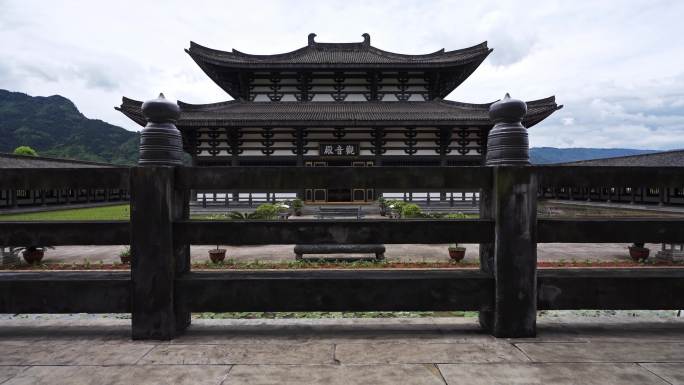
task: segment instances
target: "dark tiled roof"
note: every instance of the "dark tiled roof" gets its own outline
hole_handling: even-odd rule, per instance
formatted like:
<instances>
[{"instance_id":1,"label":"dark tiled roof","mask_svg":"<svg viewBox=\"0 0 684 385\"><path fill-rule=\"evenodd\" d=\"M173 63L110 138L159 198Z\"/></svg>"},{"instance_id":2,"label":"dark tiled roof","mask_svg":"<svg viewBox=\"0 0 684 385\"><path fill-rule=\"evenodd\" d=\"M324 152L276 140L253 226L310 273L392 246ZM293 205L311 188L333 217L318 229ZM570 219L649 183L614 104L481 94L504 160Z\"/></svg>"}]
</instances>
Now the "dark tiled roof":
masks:
<instances>
[{"instance_id":1,"label":"dark tiled roof","mask_svg":"<svg viewBox=\"0 0 684 385\"><path fill-rule=\"evenodd\" d=\"M252 72L261 71L275 72L284 71L328 71L369 71L382 72L415 71L429 74L434 81L430 91L434 95L444 98L471 75L492 50L488 48L486 42L464 49L449 51L441 50L428 54L414 55L400 54L382 50L370 45L370 36L365 33L363 42L347 43L319 43L314 40L315 34L310 34L308 45L299 49L286 53L271 55L257 55L247 54L236 50L228 51L215 50L192 42L186 51L204 72L220 87L236 99L248 99L248 89L245 85L245 79L250 77Z\"/></svg>"},{"instance_id":2,"label":"dark tiled roof","mask_svg":"<svg viewBox=\"0 0 684 385\"><path fill-rule=\"evenodd\" d=\"M382 124L436 124L453 123L481 125L491 125L488 115L489 104L473 104L442 100L434 100L423 102L256 102L230 101L212 104L196 105L178 102L181 109L181 116L177 125L181 127L218 125L229 126L252 125L258 124L268 126L285 124L296 125L345 125L358 126ZM553 96L549 98L528 102L528 113L523 122L528 128L541 121L562 106L557 105ZM141 102L123 97L123 104L117 109L139 124L144 125L145 121L140 112Z\"/></svg>"},{"instance_id":3,"label":"dark tiled roof","mask_svg":"<svg viewBox=\"0 0 684 385\"><path fill-rule=\"evenodd\" d=\"M92 162L76 160L44 157L38 157L21 155L17 155L5 153L0 153L0 168L92 168L113 167L117 167L116 165L105 163Z\"/></svg>"},{"instance_id":4,"label":"dark tiled roof","mask_svg":"<svg viewBox=\"0 0 684 385\"><path fill-rule=\"evenodd\" d=\"M684 150L673 150L668 151L653 153L618 157L580 161L564 163L561 165L576 166L625 166L658 167L674 166L677 167L684 167Z\"/></svg>"},{"instance_id":5,"label":"dark tiled roof","mask_svg":"<svg viewBox=\"0 0 684 385\"><path fill-rule=\"evenodd\" d=\"M316 65L333 65L337 67L352 66L404 66L408 65L413 67L462 65L473 62L480 62L492 51L487 46L486 42L464 49L449 51L443 49L429 54L415 55L400 54L382 50L370 45L370 35L364 34L364 42L352 43L323 43L315 42L313 38L316 34L310 34L308 46L286 53L270 55L257 55L247 54L236 50L226 51L211 49L192 42L187 52L196 62L205 62L217 65L258 67L264 65L271 67L275 65L294 65L299 66Z\"/></svg>"}]
</instances>

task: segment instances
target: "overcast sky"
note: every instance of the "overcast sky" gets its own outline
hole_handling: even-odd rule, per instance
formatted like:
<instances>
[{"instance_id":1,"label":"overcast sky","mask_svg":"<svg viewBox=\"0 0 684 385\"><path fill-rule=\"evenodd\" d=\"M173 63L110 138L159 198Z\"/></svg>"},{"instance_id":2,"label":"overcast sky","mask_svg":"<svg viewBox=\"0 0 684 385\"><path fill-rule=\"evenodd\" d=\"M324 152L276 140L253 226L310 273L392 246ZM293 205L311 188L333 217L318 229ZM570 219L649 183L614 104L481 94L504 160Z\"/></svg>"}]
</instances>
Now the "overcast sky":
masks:
<instances>
[{"instance_id":1,"label":"overcast sky","mask_svg":"<svg viewBox=\"0 0 684 385\"><path fill-rule=\"evenodd\" d=\"M362 41L361 33L368 32L375 47L401 53L427 53L441 48L458 49L487 41L494 52L448 99L474 103L494 101L507 93L527 101L554 95L564 108L530 130L532 146L581 147L619 147L653 149L684 148L684 44L683 31L684 1L520 1L352 1L167 1L52 1L0 0L0 88L43 96L59 94L71 99L86 116L103 120L134 131L140 128L112 108L125 96L145 100L163 91L168 98L193 103L207 103L231 99L213 83L183 50L191 40L213 48L263 54L282 53L306 45L307 33L316 32L318 41L331 42Z\"/></svg>"}]
</instances>

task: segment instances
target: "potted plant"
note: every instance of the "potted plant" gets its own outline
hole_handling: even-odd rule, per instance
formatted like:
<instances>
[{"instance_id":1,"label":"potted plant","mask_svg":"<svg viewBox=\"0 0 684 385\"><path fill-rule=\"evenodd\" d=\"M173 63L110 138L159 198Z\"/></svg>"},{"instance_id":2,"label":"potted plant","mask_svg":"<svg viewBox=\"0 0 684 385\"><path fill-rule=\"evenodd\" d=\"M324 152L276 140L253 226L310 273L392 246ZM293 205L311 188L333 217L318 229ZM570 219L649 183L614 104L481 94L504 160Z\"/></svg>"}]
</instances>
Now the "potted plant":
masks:
<instances>
[{"instance_id":1,"label":"potted plant","mask_svg":"<svg viewBox=\"0 0 684 385\"><path fill-rule=\"evenodd\" d=\"M220 249L218 245L217 244L216 249L211 249L209 250L209 254L210 258L213 263L218 263L224 261L226 253L226 249Z\"/></svg>"},{"instance_id":2,"label":"potted plant","mask_svg":"<svg viewBox=\"0 0 684 385\"><path fill-rule=\"evenodd\" d=\"M15 252L22 251L22 255L25 261L29 264L37 264L41 262L44 256L45 250L49 248L54 250L54 247L48 246L29 246L23 247L15 250Z\"/></svg>"},{"instance_id":3,"label":"potted plant","mask_svg":"<svg viewBox=\"0 0 684 385\"><path fill-rule=\"evenodd\" d=\"M628 247L630 256L634 261L646 260L648 257L651 249L644 247L644 243L635 242L635 243Z\"/></svg>"},{"instance_id":4,"label":"potted plant","mask_svg":"<svg viewBox=\"0 0 684 385\"><path fill-rule=\"evenodd\" d=\"M386 216L387 212L387 202L385 198L381 196L381 197L378 198L378 202L380 210L380 215L382 216Z\"/></svg>"},{"instance_id":5,"label":"potted plant","mask_svg":"<svg viewBox=\"0 0 684 385\"><path fill-rule=\"evenodd\" d=\"M461 247L456 243L452 243L454 244L449 245L448 249L450 258L454 261L458 262L464 259L465 255L466 249L465 247Z\"/></svg>"},{"instance_id":6,"label":"potted plant","mask_svg":"<svg viewBox=\"0 0 684 385\"><path fill-rule=\"evenodd\" d=\"M126 248L122 250L119 254L120 259L122 264L129 264L131 261L131 252L130 247L126 247Z\"/></svg>"},{"instance_id":7,"label":"potted plant","mask_svg":"<svg viewBox=\"0 0 684 385\"><path fill-rule=\"evenodd\" d=\"M301 199L297 198L293 200L292 199L291 204L295 216L301 216L302 214L303 203L302 203Z\"/></svg>"}]
</instances>

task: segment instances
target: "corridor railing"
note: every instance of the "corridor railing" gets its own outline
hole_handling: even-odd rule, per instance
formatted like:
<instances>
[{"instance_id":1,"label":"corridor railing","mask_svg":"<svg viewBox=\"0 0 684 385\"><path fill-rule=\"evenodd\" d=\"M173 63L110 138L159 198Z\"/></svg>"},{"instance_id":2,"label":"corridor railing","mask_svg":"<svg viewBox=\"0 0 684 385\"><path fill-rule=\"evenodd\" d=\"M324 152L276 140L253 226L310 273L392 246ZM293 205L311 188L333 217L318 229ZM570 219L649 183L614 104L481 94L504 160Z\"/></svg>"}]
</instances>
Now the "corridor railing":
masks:
<instances>
[{"instance_id":1,"label":"corridor railing","mask_svg":"<svg viewBox=\"0 0 684 385\"><path fill-rule=\"evenodd\" d=\"M131 272L73 271L0 272L0 313L132 313L132 337L136 339L171 339L190 325L191 312L216 311L410 311L479 310L481 326L498 337L529 337L535 335L537 309L684 309L684 268L578 269L536 269L536 243L555 242L681 242L684 238L684 219L537 219L537 186L579 186L604 185L677 187L684 185L684 168L552 167L510 166L501 161L495 166L467 167L385 167L363 168L341 167L220 167L202 168L164 165L165 146L152 157L143 132L142 167L114 169L0 169L0 187L18 189L63 186L102 188L128 188L131 192L131 222L0 222L1 245L78 245L131 244L132 257ZM271 192L290 191L313 184L338 188L350 185L387 191L437 191L480 190L480 219L324 220L258 221L245 220L197 221L188 219L190 190L233 189ZM435 244L450 243L480 243L480 269L432 269L241 271L190 271L190 244L251 245L337 243ZM167 116L156 124L171 125ZM170 155L167 163L176 164L176 159Z\"/></svg>"}]
</instances>

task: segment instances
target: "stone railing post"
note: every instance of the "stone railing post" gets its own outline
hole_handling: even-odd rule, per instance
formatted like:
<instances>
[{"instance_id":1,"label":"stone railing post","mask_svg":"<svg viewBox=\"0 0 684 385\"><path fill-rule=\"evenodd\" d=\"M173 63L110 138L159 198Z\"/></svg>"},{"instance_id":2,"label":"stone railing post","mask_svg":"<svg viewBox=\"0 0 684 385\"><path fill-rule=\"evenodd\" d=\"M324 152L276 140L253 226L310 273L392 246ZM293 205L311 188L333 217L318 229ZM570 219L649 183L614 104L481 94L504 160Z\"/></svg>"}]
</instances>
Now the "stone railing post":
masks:
<instances>
[{"instance_id":1,"label":"stone railing post","mask_svg":"<svg viewBox=\"0 0 684 385\"><path fill-rule=\"evenodd\" d=\"M174 167L181 165L182 141L180 133L174 124L180 113L179 107L160 94L159 98L147 101L142 106L142 112L148 122L141 132L139 166L131 169L131 229L132 339L147 339L168 340L186 328L190 321L190 313L177 307L174 302L174 283L177 275L189 270L189 244L173 237L173 221L188 217L188 193L174 188Z\"/></svg>"},{"instance_id":2,"label":"stone railing post","mask_svg":"<svg viewBox=\"0 0 684 385\"><path fill-rule=\"evenodd\" d=\"M495 220L495 244L489 255L487 266L493 273L495 281L495 295L493 307L489 313L485 312L481 320L496 337L514 338L536 336L537 289L536 284L536 217L537 185L536 178L529 166L529 149L527 129L520 123L527 110L526 104L519 100L511 99L507 93L504 99L495 103L490 106L490 118L495 124L488 136L486 159L486 166L493 166L493 187L491 195L483 200L483 205L487 205L486 213Z\"/></svg>"}]
</instances>

